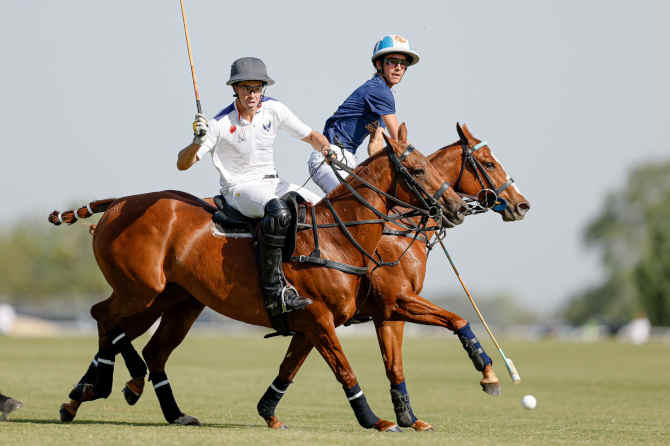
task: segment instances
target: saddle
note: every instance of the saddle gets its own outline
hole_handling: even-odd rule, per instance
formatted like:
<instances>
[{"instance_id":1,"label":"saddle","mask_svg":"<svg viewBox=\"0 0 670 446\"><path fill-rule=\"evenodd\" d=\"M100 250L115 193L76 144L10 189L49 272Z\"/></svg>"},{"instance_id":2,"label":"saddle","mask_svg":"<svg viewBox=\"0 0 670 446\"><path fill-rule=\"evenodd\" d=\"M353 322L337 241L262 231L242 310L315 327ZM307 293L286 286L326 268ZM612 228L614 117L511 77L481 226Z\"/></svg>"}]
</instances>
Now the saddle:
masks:
<instances>
[{"instance_id":1,"label":"saddle","mask_svg":"<svg viewBox=\"0 0 670 446\"><path fill-rule=\"evenodd\" d=\"M230 206L222 195L217 195L213 199L218 210L213 215L212 220L221 232L244 233L251 233L255 242L258 238L258 226L262 218L251 218L247 217L231 206ZM289 206L292 217L292 225L287 236L286 243L282 252L283 261L290 261L296 246L296 235L301 226L305 224L306 216L306 202L302 196L295 192L291 191L281 197Z\"/></svg>"},{"instance_id":2,"label":"saddle","mask_svg":"<svg viewBox=\"0 0 670 446\"><path fill-rule=\"evenodd\" d=\"M253 241L257 243L259 238L261 218L251 218L247 217L228 204L222 195L216 195L213 200L217 209L212 218L219 231L226 233L250 233ZM282 250L282 259L285 263L291 259L296 246L296 235L300 223L304 224L306 216L306 202L297 192L289 192L280 198L287 203L292 216L292 223L287 233L285 244ZM290 336L296 333L289 329L287 317L285 313L274 315L268 309L268 314L271 323L276 332L266 335L265 338L281 335Z\"/></svg>"}]
</instances>

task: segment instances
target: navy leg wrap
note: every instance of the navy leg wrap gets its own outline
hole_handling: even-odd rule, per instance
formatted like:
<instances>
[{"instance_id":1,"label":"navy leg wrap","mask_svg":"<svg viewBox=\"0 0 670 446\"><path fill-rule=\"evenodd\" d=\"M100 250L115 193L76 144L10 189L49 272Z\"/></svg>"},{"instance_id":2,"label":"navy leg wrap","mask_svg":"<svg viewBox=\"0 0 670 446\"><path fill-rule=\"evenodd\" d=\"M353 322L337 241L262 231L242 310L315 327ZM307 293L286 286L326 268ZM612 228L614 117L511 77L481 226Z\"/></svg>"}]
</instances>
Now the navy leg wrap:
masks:
<instances>
[{"instance_id":1,"label":"navy leg wrap","mask_svg":"<svg viewBox=\"0 0 670 446\"><path fill-rule=\"evenodd\" d=\"M291 382L285 382L278 377L276 377L270 386L269 386L257 405L257 410L260 416L266 419L271 418L274 414L276 408Z\"/></svg>"},{"instance_id":2,"label":"navy leg wrap","mask_svg":"<svg viewBox=\"0 0 670 446\"><path fill-rule=\"evenodd\" d=\"M112 339L112 350L114 354L121 353L132 378L136 378L145 377L147 370L147 368L143 360L133 346L130 340L124 332L121 329L117 328L110 331L109 335Z\"/></svg>"},{"instance_id":3,"label":"navy leg wrap","mask_svg":"<svg viewBox=\"0 0 670 446\"><path fill-rule=\"evenodd\" d=\"M168 423L173 423L175 420L184 415L180 410L175 400L169 381L165 372L153 372L149 374L149 380L153 383L154 389L164 416Z\"/></svg>"},{"instance_id":4,"label":"navy leg wrap","mask_svg":"<svg viewBox=\"0 0 670 446\"><path fill-rule=\"evenodd\" d=\"M98 354L96 354L93 359L88 368L86 372L79 381L77 385L72 389L68 396L72 400L81 401L83 394L85 384L95 384L97 378L97 374Z\"/></svg>"},{"instance_id":5,"label":"navy leg wrap","mask_svg":"<svg viewBox=\"0 0 670 446\"><path fill-rule=\"evenodd\" d=\"M469 322L468 324L455 332L462 344L472 361L476 369L480 372L484 370L487 365L492 364L491 358L486 354L478 340L472 331Z\"/></svg>"},{"instance_id":6,"label":"navy leg wrap","mask_svg":"<svg viewBox=\"0 0 670 446\"><path fill-rule=\"evenodd\" d=\"M97 366L98 354L96 354L93 359L88 368L86 372L82 377L79 382L79 384L88 383L94 383L95 381Z\"/></svg>"},{"instance_id":7,"label":"navy leg wrap","mask_svg":"<svg viewBox=\"0 0 670 446\"><path fill-rule=\"evenodd\" d=\"M94 387L96 398L107 398L111 393L113 381L114 363L114 355L111 355L106 352L99 352L97 356L96 378Z\"/></svg>"},{"instance_id":8,"label":"navy leg wrap","mask_svg":"<svg viewBox=\"0 0 670 446\"><path fill-rule=\"evenodd\" d=\"M112 351L115 355L120 352L123 357L123 361L125 362L131 377L136 378L143 378L147 373L147 367L143 360L137 352L131 343L129 338L120 328L116 328L109 332L109 335L112 339Z\"/></svg>"},{"instance_id":9,"label":"navy leg wrap","mask_svg":"<svg viewBox=\"0 0 670 446\"><path fill-rule=\"evenodd\" d=\"M398 384L391 384L391 390L390 388L391 397L398 424L402 427L411 427L417 419L411 407L410 401L405 382Z\"/></svg>"},{"instance_id":10,"label":"navy leg wrap","mask_svg":"<svg viewBox=\"0 0 670 446\"><path fill-rule=\"evenodd\" d=\"M365 428L371 428L380 420L372 411L367 402L365 397L358 384L357 384L350 389L344 389L346 395L358 421L361 426Z\"/></svg>"}]
</instances>

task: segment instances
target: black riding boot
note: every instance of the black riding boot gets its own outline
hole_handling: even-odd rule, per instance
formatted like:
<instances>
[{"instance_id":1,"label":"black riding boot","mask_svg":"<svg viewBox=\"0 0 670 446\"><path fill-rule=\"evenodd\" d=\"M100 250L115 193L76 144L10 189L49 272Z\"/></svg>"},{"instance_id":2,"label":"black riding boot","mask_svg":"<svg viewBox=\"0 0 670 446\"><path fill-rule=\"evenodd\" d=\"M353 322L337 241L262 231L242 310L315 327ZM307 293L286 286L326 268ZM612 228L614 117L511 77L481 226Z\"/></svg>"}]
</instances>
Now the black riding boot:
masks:
<instances>
[{"instance_id":1,"label":"black riding boot","mask_svg":"<svg viewBox=\"0 0 670 446\"><path fill-rule=\"evenodd\" d=\"M285 244L287 234L291 224L292 215L286 203L280 199L273 199L266 204L264 217L261 221L261 228L260 253L259 260L264 301L267 311L273 316L294 310L301 309L312 303L311 299L299 296L295 288L287 284L282 269L282 250Z\"/></svg>"}]
</instances>

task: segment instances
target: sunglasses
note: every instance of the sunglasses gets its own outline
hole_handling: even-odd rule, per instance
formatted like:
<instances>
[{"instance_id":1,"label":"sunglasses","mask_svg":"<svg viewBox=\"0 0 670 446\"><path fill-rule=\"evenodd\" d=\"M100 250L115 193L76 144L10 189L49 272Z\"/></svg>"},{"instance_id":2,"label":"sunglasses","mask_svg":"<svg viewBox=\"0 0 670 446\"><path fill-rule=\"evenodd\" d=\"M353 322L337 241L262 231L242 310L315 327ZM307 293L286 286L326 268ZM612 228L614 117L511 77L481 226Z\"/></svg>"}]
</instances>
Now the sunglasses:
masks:
<instances>
[{"instance_id":1,"label":"sunglasses","mask_svg":"<svg viewBox=\"0 0 670 446\"><path fill-rule=\"evenodd\" d=\"M247 94L257 93L261 93L263 89L263 85L254 86L250 85L238 85L238 87L242 89Z\"/></svg>"},{"instance_id":2,"label":"sunglasses","mask_svg":"<svg viewBox=\"0 0 670 446\"><path fill-rule=\"evenodd\" d=\"M405 68L408 66L409 62L405 59L403 58L389 57L384 59L385 64L392 66L395 66L400 65Z\"/></svg>"}]
</instances>

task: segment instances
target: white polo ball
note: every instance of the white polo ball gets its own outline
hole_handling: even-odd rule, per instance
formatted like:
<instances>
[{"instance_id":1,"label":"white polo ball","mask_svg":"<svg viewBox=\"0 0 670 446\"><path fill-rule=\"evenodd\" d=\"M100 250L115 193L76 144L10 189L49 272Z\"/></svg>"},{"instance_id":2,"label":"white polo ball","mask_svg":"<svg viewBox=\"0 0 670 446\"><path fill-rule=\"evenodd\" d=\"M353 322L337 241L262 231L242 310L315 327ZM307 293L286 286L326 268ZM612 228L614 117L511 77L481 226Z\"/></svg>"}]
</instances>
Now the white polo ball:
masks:
<instances>
[{"instance_id":1,"label":"white polo ball","mask_svg":"<svg viewBox=\"0 0 670 446\"><path fill-rule=\"evenodd\" d=\"M525 408L530 410L535 408L537 404L537 402L536 398L532 395L524 395L522 399L522 406Z\"/></svg>"}]
</instances>

